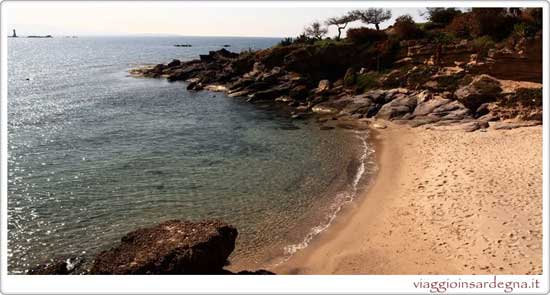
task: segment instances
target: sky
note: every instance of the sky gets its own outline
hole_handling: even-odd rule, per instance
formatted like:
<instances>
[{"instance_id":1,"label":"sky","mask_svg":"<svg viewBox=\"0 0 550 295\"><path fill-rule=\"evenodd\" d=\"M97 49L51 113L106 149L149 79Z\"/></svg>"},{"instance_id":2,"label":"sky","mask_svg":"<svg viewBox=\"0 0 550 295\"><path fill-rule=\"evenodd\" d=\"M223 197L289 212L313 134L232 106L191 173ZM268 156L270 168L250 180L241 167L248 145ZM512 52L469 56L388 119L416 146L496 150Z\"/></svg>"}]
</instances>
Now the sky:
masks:
<instances>
[{"instance_id":1,"label":"sky","mask_svg":"<svg viewBox=\"0 0 550 295\"><path fill-rule=\"evenodd\" d=\"M289 4L293 7L284 7L275 4L250 2L246 3L236 3L158 2L83 2L6 1L2 3L2 17L6 17L8 31L16 29L19 36L33 35L154 35L209 36L250 36L273 37L293 37L299 35L307 24L317 20L323 21L330 17L342 15L349 11L361 7L303 7L307 6L315 6L315 3L297 4ZM413 7L411 8L391 8L393 16L391 20L383 23L381 27L391 25L396 17L408 13L417 21L425 21L421 15L422 8ZM365 26L358 21L348 27ZM333 36L337 31L334 26L328 33Z\"/></svg>"}]
</instances>

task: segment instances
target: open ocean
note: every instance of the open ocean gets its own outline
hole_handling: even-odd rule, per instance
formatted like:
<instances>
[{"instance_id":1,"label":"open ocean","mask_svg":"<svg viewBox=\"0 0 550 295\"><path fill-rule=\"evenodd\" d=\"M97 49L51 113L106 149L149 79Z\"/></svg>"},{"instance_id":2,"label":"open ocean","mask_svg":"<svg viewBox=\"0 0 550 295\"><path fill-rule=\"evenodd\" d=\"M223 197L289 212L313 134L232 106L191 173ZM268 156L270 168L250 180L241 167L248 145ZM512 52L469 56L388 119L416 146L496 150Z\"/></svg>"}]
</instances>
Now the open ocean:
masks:
<instances>
[{"instance_id":1,"label":"open ocean","mask_svg":"<svg viewBox=\"0 0 550 295\"><path fill-rule=\"evenodd\" d=\"M266 48L280 41L274 38L185 37L94 37L50 39L10 38L8 43L8 268L10 273L20 273L51 258L66 255L80 255L89 258L99 251L111 247L127 232L170 219L192 219L217 218L237 226L239 236L232 260L256 264L260 267L268 267L307 245L314 236L328 226L341 206L354 198L374 166L366 134L343 130L320 130L315 122L294 120L269 107L250 104L241 99L228 97L220 93L186 91L184 82L170 83L164 80L128 77L128 70L144 64L166 63L175 58L188 61L228 43L231 51ZM183 43L193 44L191 48L173 47Z\"/></svg>"}]
</instances>

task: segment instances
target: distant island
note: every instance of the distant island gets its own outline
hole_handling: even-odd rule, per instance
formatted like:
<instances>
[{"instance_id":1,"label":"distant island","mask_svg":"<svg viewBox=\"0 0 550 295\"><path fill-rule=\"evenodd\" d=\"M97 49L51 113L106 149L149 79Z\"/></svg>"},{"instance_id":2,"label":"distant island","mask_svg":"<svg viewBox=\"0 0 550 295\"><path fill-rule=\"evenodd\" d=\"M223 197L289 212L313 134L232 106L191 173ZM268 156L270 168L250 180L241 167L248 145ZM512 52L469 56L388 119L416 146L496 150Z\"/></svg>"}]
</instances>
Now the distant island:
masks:
<instances>
[{"instance_id":1,"label":"distant island","mask_svg":"<svg viewBox=\"0 0 550 295\"><path fill-rule=\"evenodd\" d=\"M28 38L53 38L53 36L51 35L29 35L25 37ZM20 37L16 34L16 30L14 29L13 28L13 32L11 36L8 36L8 38L18 38Z\"/></svg>"}]
</instances>

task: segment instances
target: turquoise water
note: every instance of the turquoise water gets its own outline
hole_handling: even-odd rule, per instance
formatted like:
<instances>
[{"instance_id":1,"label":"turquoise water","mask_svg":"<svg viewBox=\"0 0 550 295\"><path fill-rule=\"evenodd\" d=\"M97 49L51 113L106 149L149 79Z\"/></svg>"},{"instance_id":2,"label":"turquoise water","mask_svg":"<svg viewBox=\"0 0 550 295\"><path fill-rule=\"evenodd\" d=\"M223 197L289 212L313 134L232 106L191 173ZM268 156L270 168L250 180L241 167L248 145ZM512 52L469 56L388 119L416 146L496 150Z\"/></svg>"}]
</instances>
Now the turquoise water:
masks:
<instances>
[{"instance_id":1,"label":"turquoise water","mask_svg":"<svg viewBox=\"0 0 550 295\"><path fill-rule=\"evenodd\" d=\"M320 130L314 122L293 120L270 107L257 106L219 93L187 92L184 83L128 77L127 70L142 64L166 62L174 58L186 60L228 44L233 51L270 47L279 39L248 38L87 37L89 38L8 39L8 252L10 273L19 273L50 258L65 255L81 255L86 257L111 246L124 234L139 227L153 225L167 219L189 219L218 218L236 226L239 231L238 246L231 260L252 262L262 266L303 247L329 223L341 204L353 198L364 171L370 169L365 134L339 130ZM194 44L191 48L173 47L181 43Z\"/></svg>"}]
</instances>

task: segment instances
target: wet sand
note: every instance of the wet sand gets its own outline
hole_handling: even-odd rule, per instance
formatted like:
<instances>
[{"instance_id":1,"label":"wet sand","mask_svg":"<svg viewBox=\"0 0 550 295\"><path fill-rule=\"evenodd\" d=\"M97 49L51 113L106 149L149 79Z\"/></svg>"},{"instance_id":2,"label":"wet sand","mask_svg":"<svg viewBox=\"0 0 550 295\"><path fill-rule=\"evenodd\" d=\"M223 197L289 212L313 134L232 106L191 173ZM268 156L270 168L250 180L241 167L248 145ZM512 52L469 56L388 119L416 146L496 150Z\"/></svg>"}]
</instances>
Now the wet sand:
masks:
<instances>
[{"instance_id":1,"label":"wet sand","mask_svg":"<svg viewBox=\"0 0 550 295\"><path fill-rule=\"evenodd\" d=\"M417 129L391 124L387 129L376 131L376 153L379 169L376 179L356 203L341 214L330 228L313 241L309 247L297 253L288 261L271 270L282 274L542 274L542 126L505 130L489 130L485 132L440 131Z\"/></svg>"}]
</instances>

